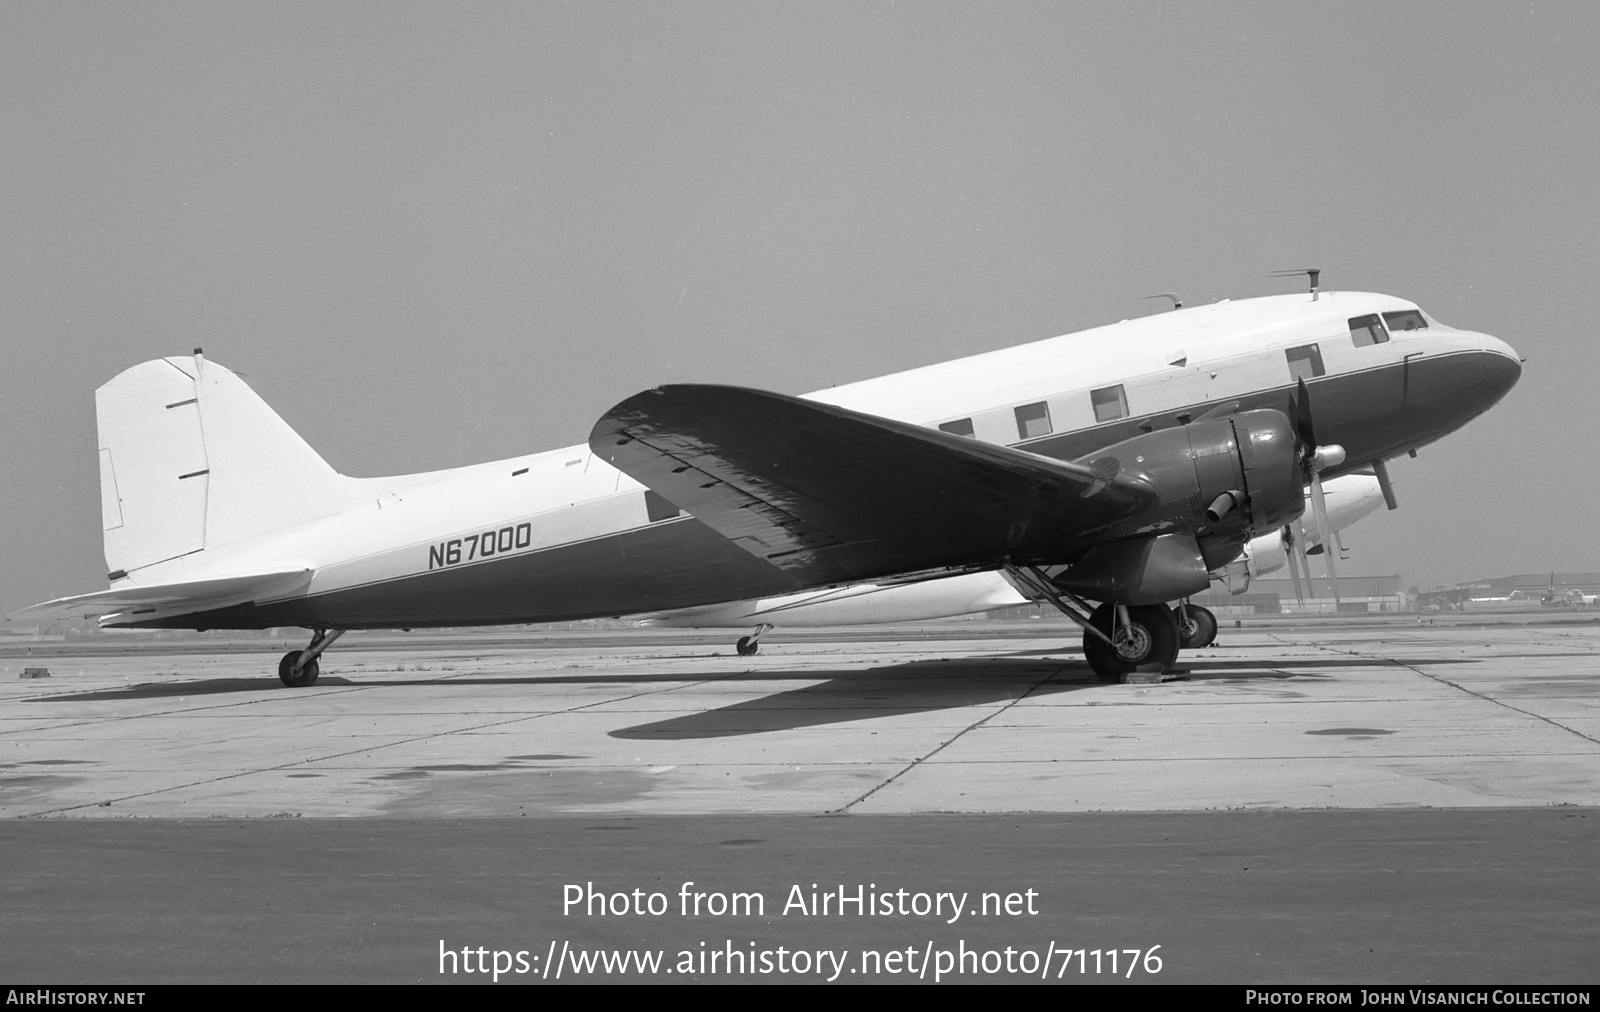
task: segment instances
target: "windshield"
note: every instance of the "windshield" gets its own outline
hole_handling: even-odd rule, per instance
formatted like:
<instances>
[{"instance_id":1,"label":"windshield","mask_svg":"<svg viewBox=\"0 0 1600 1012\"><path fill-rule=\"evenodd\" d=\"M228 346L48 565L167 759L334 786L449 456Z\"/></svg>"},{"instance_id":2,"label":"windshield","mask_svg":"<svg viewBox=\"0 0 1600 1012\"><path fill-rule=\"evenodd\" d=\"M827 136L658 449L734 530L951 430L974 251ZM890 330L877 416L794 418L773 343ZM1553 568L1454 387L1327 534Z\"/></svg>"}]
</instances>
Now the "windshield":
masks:
<instances>
[{"instance_id":1,"label":"windshield","mask_svg":"<svg viewBox=\"0 0 1600 1012\"><path fill-rule=\"evenodd\" d=\"M1383 318L1391 332L1395 332L1428 329L1428 323L1421 311L1416 309L1406 310L1382 313Z\"/></svg>"}]
</instances>

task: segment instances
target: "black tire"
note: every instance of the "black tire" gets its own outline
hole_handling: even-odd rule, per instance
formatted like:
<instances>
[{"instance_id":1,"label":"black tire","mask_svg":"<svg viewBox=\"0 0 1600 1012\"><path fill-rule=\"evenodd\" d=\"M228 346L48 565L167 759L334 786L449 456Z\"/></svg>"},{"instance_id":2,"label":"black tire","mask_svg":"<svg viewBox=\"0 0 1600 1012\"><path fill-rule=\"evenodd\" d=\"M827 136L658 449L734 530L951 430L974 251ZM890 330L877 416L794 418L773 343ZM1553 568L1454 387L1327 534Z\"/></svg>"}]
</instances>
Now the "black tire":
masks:
<instances>
[{"instance_id":1,"label":"black tire","mask_svg":"<svg viewBox=\"0 0 1600 1012\"><path fill-rule=\"evenodd\" d=\"M279 678L285 686L292 688L307 687L315 683L320 673L318 661L314 659L303 666L297 677L293 670L293 665L305 651L291 650L280 659Z\"/></svg>"},{"instance_id":2,"label":"black tire","mask_svg":"<svg viewBox=\"0 0 1600 1012\"><path fill-rule=\"evenodd\" d=\"M751 656L756 654L759 649L759 642L753 640L749 636L739 638L736 645L736 650L739 656Z\"/></svg>"},{"instance_id":3,"label":"black tire","mask_svg":"<svg viewBox=\"0 0 1600 1012\"><path fill-rule=\"evenodd\" d=\"M1115 647L1087 631L1084 635L1084 651L1092 669L1103 680L1118 680L1124 675L1140 669L1165 671L1175 663L1179 651L1177 622L1173 612L1163 604L1129 607L1129 626L1121 632L1121 645ZM1114 606L1107 603L1096 608L1090 619L1092 625L1109 636L1113 634Z\"/></svg>"},{"instance_id":4,"label":"black tire","mask_svg":"<svg viewBox=\"0 0 1600 1012\"><path fill-rule=\"evenodd\" d=\"M1178 627L1180 649L1198 649L1211 645L1216 638L1218 627L1215 615L1207 609L1199 606L1190 605L1186 608L1188 615L1187 623L1183 616L1183 609L1175 607L1171 610Z\"/></svg>"}]
</instances>

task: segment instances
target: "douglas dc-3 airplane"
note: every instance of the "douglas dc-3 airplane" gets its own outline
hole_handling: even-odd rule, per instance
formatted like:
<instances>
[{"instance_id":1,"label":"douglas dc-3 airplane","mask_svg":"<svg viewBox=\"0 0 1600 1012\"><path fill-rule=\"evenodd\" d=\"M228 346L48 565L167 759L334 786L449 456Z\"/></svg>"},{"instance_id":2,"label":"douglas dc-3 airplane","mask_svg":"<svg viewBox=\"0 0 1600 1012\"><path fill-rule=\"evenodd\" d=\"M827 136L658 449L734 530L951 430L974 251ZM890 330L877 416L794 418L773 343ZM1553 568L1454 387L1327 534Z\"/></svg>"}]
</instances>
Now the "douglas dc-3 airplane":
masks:
<instances>
[{"instance_id":1,"label":"douglas dc-3 airplane","mask_svg":"<svg viewBox=\"0 0 1600 1012\"><path fill-rule=\"evenodd\" d=\"M1224 302L1147 317L795 397L736 387L673 384L636 394L602 415L585 445L445 471L385 478L340 476L235 375L196 352L130 367L96 391L104 540L111 589L36 605L14 619L97 614L108 627L207 629L302 626L314 631L309 647L284 655L278 675L290 687L314 683L321 653L345 630L524 623L667 612L872 583L919 595L918 583L978 574L1000 573L1028 598L1048 601L1083 626L1085 655L1101 678L1174 663L1181 641L1172 607L1220 578L1236 585L1250 574L1246 544L1294 529L1309 500L1318 544L1330 543L1324 479L1368 471L1394 507L1384 462L1444 436L1495 404L1521 375L1517 354L1498 338L1441 325L1405 300L1378 294L1316 291Z\"/></svg>"}]
</instances>

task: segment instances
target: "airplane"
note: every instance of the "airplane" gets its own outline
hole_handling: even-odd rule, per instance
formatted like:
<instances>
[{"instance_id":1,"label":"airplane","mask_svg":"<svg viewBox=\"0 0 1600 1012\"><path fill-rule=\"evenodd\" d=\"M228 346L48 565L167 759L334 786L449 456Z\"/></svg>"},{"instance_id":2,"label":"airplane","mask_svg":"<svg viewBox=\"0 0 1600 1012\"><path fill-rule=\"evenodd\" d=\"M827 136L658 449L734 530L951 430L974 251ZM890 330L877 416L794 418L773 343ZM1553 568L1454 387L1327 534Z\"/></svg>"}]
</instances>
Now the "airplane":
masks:
<instances>
[{"instance_id":1,"label":"airplane","mask_svg":"<svg viewBox=\"0 0 1600 1012\"><path fill-rule=\"evenodd\" d=\"M921 621L973 614L1035 603L1038 598L997 570L903 583L867 583L634 616L648 627L705 629L732 628L753 630L734 646L740 657L757 654L762 635L779 627L796 628ZM1306 547L1306 555L1319 555L1324 549L1315 532L1299 521L1248 541L1241 557L1242 573L1235 573L1230 590L1243 594L1251 581L1290 565L1296 542ZM1373 473L1351 473L1324 482L1330 527L1337 534L1384 504L1381 486ZM1204 607L1188 604L1175 607L1182 649L1203 648L1214 640L1217 630L1216 615Z\"/></svg>"},{"instance_id":2,"label":"airplane","mask_svg":"<svg viewBox=\"0 0 1600 1012\"><path fill-rule=\"evenodd\" d=\"M1442 324L1405 299L1365 292L1319 292L1314 274L1309 292L1197 305L794 397L746 388L688 384L647 389L606 411L582 445L449 470L369 479L338 474L236 375L196 352L133 365L95 392L108 590L49 601L11 616L24 622L65 615L97 616L109 628L309 628L311 643L279 660L279 680L294 688L316 683L320 655L349 629L516 624L650 613L859 584L998 571L1080 624L1089 665L1102 679L1173 665L1181 645L1170 601L1182 601L1240 566L1247 542L1287 527L1309 508L1322 544L1331 536L1322 481L1367 468L1395 507L1385 461L1444 437L1499 401L1521 376L1518 355L1499 338Z\"/></svg>"},{"instance_id":3,"label":"airplane","mask_svg":"<svg viewBox=\"0 0 1600 1012\"><path fill-rule=\"evenodd\" d=\"M1600 595L1586 594L1576 587L1558 592L1555 585L1555 574L1552 570L1547 589L1541 600L1541 607L1570 608L1587 608L1595 606Z\"/></svg>"}]
</instances>

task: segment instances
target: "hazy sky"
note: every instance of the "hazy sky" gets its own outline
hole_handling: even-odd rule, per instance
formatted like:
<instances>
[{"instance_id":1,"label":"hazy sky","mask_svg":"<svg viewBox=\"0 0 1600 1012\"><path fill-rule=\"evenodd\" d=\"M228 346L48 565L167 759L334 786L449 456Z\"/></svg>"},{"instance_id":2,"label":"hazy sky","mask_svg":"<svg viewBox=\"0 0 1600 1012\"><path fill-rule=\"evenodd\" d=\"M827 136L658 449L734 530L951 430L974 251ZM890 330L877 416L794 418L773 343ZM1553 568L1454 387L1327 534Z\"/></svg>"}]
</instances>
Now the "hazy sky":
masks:
<instances>
[{"instance_id":1,"label":"hazy sky","mask_svg":"<svg viewBox=\"0 0 1600 1012\"><path fill-rule=\"evenodd\" d=\"M1152 312L1147 293L1176 290L1191 302L1295 290L1271 269L1319 265L1325 287L1379 291L1414 299L1440 320L1501 336L1529 358L1521 383L1491 414L1392 469L1403 506L1353 527L1344 572L1396 572L1423 584L1514 572L1600 568L1593 518L1600 505L1600 340L1593 325L1600 267L1600 4L766 3L305 4L5 3L0 10L0 614L49 597L103 589L93 389L132 363L193 348L239 372L338 469L358 476L434 469L580 442L611 403L662 381L721 381L795 393Z\"/></svg>"}]
</instances>

